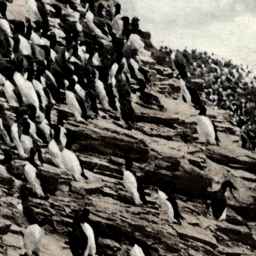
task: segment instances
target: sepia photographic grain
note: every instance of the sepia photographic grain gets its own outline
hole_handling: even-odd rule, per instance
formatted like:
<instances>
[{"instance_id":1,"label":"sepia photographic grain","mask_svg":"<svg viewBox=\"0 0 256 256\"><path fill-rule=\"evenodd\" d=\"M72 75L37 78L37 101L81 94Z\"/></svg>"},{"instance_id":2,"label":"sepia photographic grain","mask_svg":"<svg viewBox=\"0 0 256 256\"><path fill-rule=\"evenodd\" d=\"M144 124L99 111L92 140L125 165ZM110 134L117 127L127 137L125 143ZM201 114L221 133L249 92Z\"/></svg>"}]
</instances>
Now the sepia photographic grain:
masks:
<instances>
[{"instance_id":1,"label":"sepia photographic grain","mask_svg":"<svg viewBox=\"0 0 256 256\"><path fill-rule=\"evenodd\" d=\"M198 256L256 256L256 247L256 53L256 4L255 0L138 0L0 0L0 256Z\"/></svg>"}]
</instances>

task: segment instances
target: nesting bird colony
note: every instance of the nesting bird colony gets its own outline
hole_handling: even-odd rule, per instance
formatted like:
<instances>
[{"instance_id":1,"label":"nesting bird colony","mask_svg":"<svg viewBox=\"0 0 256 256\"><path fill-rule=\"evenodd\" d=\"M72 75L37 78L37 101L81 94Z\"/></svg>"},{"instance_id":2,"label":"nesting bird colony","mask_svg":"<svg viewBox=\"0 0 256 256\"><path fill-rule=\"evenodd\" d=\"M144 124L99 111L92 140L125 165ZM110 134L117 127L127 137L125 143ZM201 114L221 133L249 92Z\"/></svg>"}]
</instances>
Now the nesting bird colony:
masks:
<instances>
[{"instance_id":1,"label":"nesting bird colony","mask_svg":"<svg viewBox=\"0 0 256 256\"><path fill-rule=\"evenodd\" d=\"M189 64L189 73L191 78L198 79L202 79L204 82L204 98L212 105L230 112L232 116L231 122L242 130L241 138L242 140L242 147L249 150L255 150L256 143L255 128L255 95L256 75L254 71L247 66L234 64L232 60L226 60L212 53L196 51L196 49L190 51L186 49L183 52ZM172 50L167 47L161 47L160 52L164 55L159 58L160 63L172 67L170 59L171 58Z\"/></svg>"},{"instance_id":2,"label":"nesting bird colony","mask_svg":"<svg viewBox=\"0 0 256 256\"><path fill-rule=\"evenodd\" d=\"M222 116L228 113L220 112L214 115L209 101L225 110L234 111L233 124L240 126L241 113L235 112L238 94L232 94L232 89L225 89L235 85L235 79L241 79L242 71L231 63L218 62L215 58L198 52L159 50L155 49L150 41L150 33L142 31L138 17L127 17L122 15L122 7L117 1L71 0L27 0L24 8L24 15L8 16L8 10L18 2L0 0L0 132L1 136L0 185L0 254L7 255L75 256L118 255L142 256L169 255L252 255L256 248L255 231L255 172L252 165L256 162L254 154L241 148L253 149L253 143L246 129L242 133L241 142L236 128ZM161 53L165 61L164 66L159 65Z\"/></svg>"}]
</instances>

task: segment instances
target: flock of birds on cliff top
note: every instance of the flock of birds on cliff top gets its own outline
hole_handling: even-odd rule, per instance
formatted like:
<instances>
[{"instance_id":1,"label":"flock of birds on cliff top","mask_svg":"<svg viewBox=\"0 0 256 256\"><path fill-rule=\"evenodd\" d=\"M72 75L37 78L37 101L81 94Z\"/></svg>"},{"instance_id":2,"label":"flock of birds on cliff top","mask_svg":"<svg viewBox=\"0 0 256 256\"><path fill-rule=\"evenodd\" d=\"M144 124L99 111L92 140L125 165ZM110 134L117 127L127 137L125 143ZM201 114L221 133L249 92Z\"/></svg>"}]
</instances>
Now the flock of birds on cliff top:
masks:
<instances>
[{"instance_id":1,"label":"flock of birds on cliff top","mask_svg":"<svg viewBox=\"0 0 256 256\"><path fill-rule=\"evenodd\" d=\"M14 157L24 161L24 175L27 182L21 185L19 194L22 204L19 208L29 220L29 215L26 211L28 199L31 195L47 200L47 192L42 188L37 169L44 161L42 150L46 148L54 165L71 173L76 181L90 180L94 175L82 167L76 154L68 148L72 140L64 126L66 115L59 110L54 123L52 112L57 103L66 105L76 121L82 123L86 120L98 118L103 112L105 117L123 121L127 129L134 129L136 119L131 97L132 93L139 94L139 98L143 104L153 106L162 111L166 110L159 98L148 90L147 86L150 82L149 71L144 63L154 62L144 46L148 39L148 34L140 29L139 18L122 17L121 6L117 1L114 5L92 0L66 0L58 1L28 0L26 6L26 21L11 20L6 17L6 10L10 1L0 0L0 83L8 104L0 103L0 131L3 142L1 146L4 157L1 161L6 170L6 175L12 175ZM198 132L202 141L208 144L220 144L215 124L207 116L207 110L196 89L189 85L186 60L181 52L178 51L171 57L179 74L182 100L199 110L198 121ZM73 255L96 255L96 244L94 231L90 225L89 212L86 208L75 212L71 231L69 235L69 245ZM123 185L133 199L135 205L147 204L147 201L142 184L137 181L131 160L127 159L123 171ZM28 225L24 232L24 241L25 255L39 255L44 232L42 226L47 223L32 223L28 220ZM225 220L227 203L225 195L228 188L232 194L236 188L231 181L225 181L219 190L209 193L209 199L214 217L219 220ZM160 205L166 211L170 223L182 224L183 217L179 209L175 196L157 188L155 191ZM130 252L131 256L144 256L142 248L135 244ZM0 235L7 234L12 226L8 225L0 228Z\"/></svg>"},{"instance_id":2,"label":"flock of birds on cliff top","mask_svg":"<svg viewBox=\"0 0 256 256\"><path fill-rule=\"evenodd\" d=\"M226 60L208 52L201 52L194 49L190 51L186 49L182 51L188 63L188 75L190 78L204 80L203 98L207 99L208 103L230 112L231 120L233 124L241 129L241 142L242 148L249 150L255 151L256 147L256 114L255 116L256 110L255 98L256 92L256 74L248 66L235 64L230 60ZM160 48L158 58L157 60L159 64L173 68L172 58L173 50L165 46Z\"/></svg>"}]
</instances>

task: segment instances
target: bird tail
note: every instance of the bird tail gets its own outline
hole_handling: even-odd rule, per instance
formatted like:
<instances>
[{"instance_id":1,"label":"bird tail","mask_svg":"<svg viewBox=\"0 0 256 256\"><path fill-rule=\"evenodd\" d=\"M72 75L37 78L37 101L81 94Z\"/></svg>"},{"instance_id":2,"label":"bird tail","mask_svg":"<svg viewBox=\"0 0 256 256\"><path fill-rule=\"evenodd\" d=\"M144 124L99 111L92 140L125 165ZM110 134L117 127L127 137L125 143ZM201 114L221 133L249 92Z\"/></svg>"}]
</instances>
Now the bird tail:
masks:
<instances>
[{"instance_id":1,"label":"bird tail","mask_svg":"<svg viewBox=\"0 0 256 256\"><path fill-rule=\"evenodd\" d=\"M89 244L88 244L83 256L89 256L89 246L90 248Z\"/></svg>"}]
</instances>

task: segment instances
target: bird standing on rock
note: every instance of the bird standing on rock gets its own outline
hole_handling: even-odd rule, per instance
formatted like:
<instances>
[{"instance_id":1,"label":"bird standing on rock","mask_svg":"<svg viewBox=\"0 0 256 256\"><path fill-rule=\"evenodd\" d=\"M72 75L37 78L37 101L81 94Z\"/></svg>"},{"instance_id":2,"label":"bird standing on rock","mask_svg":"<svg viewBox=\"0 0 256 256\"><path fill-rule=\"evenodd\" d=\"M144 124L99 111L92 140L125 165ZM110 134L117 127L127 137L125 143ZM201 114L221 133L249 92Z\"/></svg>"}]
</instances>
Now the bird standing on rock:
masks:
<instances>
[{"instance_id":1,"label":"bird standing on rock","mask_svg":"<svg viewBox=\"0 0 256 256\"><path fill-rule=\"evenodd\" d=\"M175 197L173 196L169 196L169 197L162 191L158 189L157 194L158 192L158 199L160 204L163 209L167 211L168 219L170 223L171 224L176 223L181 224L181 220L185 219L184 218L181 214Z\"/></svg>"},{"instance_id":2,"label":"bird standing on rock","mask_svg":"<svg viewBox=\"0 0 256 256\"><path fill-rule=\"evenodd\" d=\"M201 105L199 109L200 110L199 115L197 119L197 128L200 139L201 140L206 143L208 143L214 145L219 145L220 141L215 124L211 121L209 117L206 116L207 112L207 110L205 106L203 105Z\"/></svg>"},{"instance_id":3,"label":"bird standing on rock","mask_svg":"<svg viewBox=\"0 0 256 256\"><path fill-rule=\"evenodd\" d=\"M65 169L72 174L76 181L81 181L82 179L82 171L83 171L78 158L77 157L74 152L65 148L61 151L62 162Z\"/></svg>"},{"instance_id":4,"label":"bird standing on rock","mask_svg":"<svg viewBox=\"0 0 256 256\"><path fill-rule=\"evenodd\" d=\"M22 129L20 139L21 144L23 148L25 154L29 156L30 156L31 151L34 146L33 141L33 140L30 136L30 122L29 124L28 120L24 119L22 123Z\"/></svg>"},{"instance_id":5,"label":"bird standing on rock","mask_svg":"<svg viewBox=\"0 0 256 256\"><path fill-rule=\"evenodd\" d=\"M125 63L121 63L118 68L116 75L116 87L117 89L119 102L120 106L121 116L126 125L128 129L132 130L134 128L136 119L136 115L135 111L133 107L131 95L131 90L129 84L129 80L127 74L125 70Z\"/></svg>"},{"instance_id":6,"label":"bird standing on rock","mask_svg":"<svg viewBox=\"0 0 256 256\"><path fill-rule=\"evenodd\" d=\"M144 185L145 181L145 175L141 176L136 175L136 174L133 170L133 163L132 159L126 158L125 161L125 166L126 170L131 172L134 176L136 180L137 184L137 190L140 198L143 204L148 204L149 202L146 198L145 187Z\"/></svg>"},{"instance_id":7,"label":"bird standing on rock","mask_svg":"<svg viewBox=\"0 0 256 256\"><path fill-rule=\"evenodd\" d=\"M190 85L189 80L190 80L188 74L188 67L191 63L191 60L189 56L184 52L182 53L181 51L177 50L172 53L172 58L171 56L174 65L178 72L181 79L180 78L181 96L182 100L189 104L193 104L193 105L197 110L202 103L202 101L197 90L193 87Z\"/></svg>"},{"instance_id":8,"label":"bird standing on rock","mask_svg":"<svg viewBox=\"0 0 256 256\"><path fill-rule=\"evenodd\" d=\"M79 122L83 120L82 117L82 111L80 106L76 98L76 96L74 92L75 90L75 84L69 84L65 92L66 99L66 103L70 111L71 111L75 118L77 122Z\"/></svg>"},{"instance_id":9,"label":"bird standing on rock","mask_svg":"<svg viewBox=\"0 0 256 256\"><path fill-rule=\"evenodd\" d=\"M188 80L186 81L185 81L181 79L180 82L180 90L181 88L180 94L180 98L186 103L193 106L196 109L200 109L200 108L203 104L203 102L198 91L194 86L190 84L192 82Z\"/></svg>"},{"instance_id":10,"label":"bird standing on rock","mask_svg":"<svg viewBox=\"0 0 256 256\"><path fill-rule=\"evenodd\" d=\"M61 117L60 115L58 116L57 125L53 126L52 133L52 138L49 143L48 146L48 151L50 155L52 161L56 166L60 168L65 169L62 159L60 148L65 148L67 141L66 133L67 133L66 129L63 126L63 117Z\"/></svg>"},{"instance_id":11,"label":"bird standing on rock","mask_svg":"<svg viewBox=\"0 0 256 256\"><path fill-rule=\"evenodd\" d=\"M95 235L93 230L89 223L89 211L86 209L81 210L83 211L78 211L74 216L72 225L72 229L70 233L69 234L69 245L73 256L83 255L84 256L96 256L96 248Z\"/></svg>"},{"instance_id":12,"label":"bird standing on rock","mask_svg":"<svg viewBox=\"0 0 256 256\"><path fill-rule=\"evenodd\" d=\"M125 169L125 167L123 167L123 183L127 191L133 198L135 204L137 205L141 205L142 203L140 196L138 192L138 188L137 181L135 177L132 172Z\"/></svg>"},{"instance_id":13,"label":"bird standing on rock","mask_svg":"<svg viewBox=\"0 0 256 256\"><path fill-rule=\"evenodd\" d=\"M31 104L35 106L37 113L35 114L39 114L40 112L39 108L40 104L39 105L39 100L33 86L31 82L26 79L25 78L21 73L17 72L15 72L13 78L16 84L22 98L23 103L26 104Z\"/></svg>"},{"instance_id":14,"label":"bird standing on rock","mask_svg":"<svg viewBox=\"0 0 256 256\"><path fill-rule=\"evenodd\" d=\"M104 85L100 79L99 81L99 74L96 70L95 73L96 71L95 80L95 89L97 94L98 100L99 98L100 103L104 109L105 110L109 110L110 108L108 103L108 99L105 89Z\"/></svg>"},{"instance_id":15,"label":"bird standing on rock","mask_svg":"<svg viewBox=\"0 0 256 256\"><path fill-rule=\"evenodd\" d=\"M31 113L30 105L27 105L27 106L20 108L18 112L16 113L17 121L18 122L13 122L10 126L10 132L12 140L14 143L18 151L20 157L24 159L25 159L30 155L27 155L24 151L23 145L25 145L24 142L22 146L20 135L21 132L24 124L26 123L26 133L29 128L29 135L35 142L36 142L40 144L42 143L41 139L38 138L36 131L36 127L34 123L29 119L30 111ZM26 137L26 141L27 143L28 141L28 137ZM27 149L28 144L26 143L26 147Z\"/></svg>"},{"instance_id":16,"label":"bird standing on rock","mask_svg":"<svg viewBox=\"0 0 256 256\"><path fill-rule=\"evenodd\" d=\"M73 176L76 181L82 181L83 177L86 179L92 180L94 175L94 174L90 173L90 172L83 169L78 158L74 152L68 149L64 146L66 143L66 138L65 133L61 134L62 130L60 129L64 127L62 127L58 126L57 128L59 137L57 141L54 139L51 141L48 147L49 152L51 156L52 160L58 167L66 170Z\"/></svg>"},{"instance_id":17,"label":"bird standing on rock","mask_svg":"<svg viewBox=\"0 0 256 256\"><path fill-rule=\"evenodd\" d=\"M210 202L210 206L212 210L212 213L215 219L221 221L225 220L226 219L227 209L227 200L225 195L228 188L230 191L230 192L236 201L238 201L236 197L233 192L233 190L237 190L237 189L233 183L229 180L225 180L227 181L224 181L219 189L215 191L208 191L207 196L207 198Z\"/></svg>"}]
</instances>

